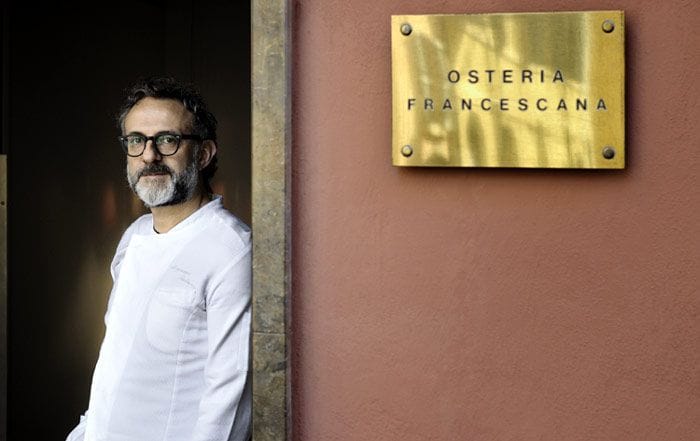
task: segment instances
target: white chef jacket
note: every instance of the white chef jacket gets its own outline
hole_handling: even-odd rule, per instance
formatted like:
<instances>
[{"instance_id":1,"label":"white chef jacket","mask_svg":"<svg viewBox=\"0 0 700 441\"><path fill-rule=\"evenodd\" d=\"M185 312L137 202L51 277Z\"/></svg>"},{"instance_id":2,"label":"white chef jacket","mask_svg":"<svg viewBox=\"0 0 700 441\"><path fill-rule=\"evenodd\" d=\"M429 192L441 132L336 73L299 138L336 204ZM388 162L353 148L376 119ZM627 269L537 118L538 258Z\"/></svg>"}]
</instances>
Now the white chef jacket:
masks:
<instances>
[{"instance_id":1,"label":"white chef jacket","mask_svg":"<svg viewBox=\"0 0 700 441\"><path fill-rule=\"evenodd\" d=\"M249 228L223 207L221 197L217 197L163 235L155 233L151 214L142 216L129 227L121 239L111 266L113 285L105 318L106 331L93 377L88 411L66 440L103 441L246 441L249 435L251 398L248 378L251 274L251 245Z\"/></svg>"}]
</instances>

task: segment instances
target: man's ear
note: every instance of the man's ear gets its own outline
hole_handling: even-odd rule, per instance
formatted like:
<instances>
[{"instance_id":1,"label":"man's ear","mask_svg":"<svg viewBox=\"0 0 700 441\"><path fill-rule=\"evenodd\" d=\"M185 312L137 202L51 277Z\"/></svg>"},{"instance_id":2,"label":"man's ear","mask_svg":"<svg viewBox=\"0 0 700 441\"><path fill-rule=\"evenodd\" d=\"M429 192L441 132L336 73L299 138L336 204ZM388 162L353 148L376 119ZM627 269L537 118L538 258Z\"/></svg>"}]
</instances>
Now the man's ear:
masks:
<instances>
[{"instance_id":1,"label":"man's ear","mask_svg":"<svg viewBox=\"0 0 700 441\"><path fill-rule=\"evenodd\" d=\"M199 163L199 169L201 170L205 168L211 161L217 151L217 147L215 141L211 140L204 140L200 148Z\"/></svg>"}]
</instances>

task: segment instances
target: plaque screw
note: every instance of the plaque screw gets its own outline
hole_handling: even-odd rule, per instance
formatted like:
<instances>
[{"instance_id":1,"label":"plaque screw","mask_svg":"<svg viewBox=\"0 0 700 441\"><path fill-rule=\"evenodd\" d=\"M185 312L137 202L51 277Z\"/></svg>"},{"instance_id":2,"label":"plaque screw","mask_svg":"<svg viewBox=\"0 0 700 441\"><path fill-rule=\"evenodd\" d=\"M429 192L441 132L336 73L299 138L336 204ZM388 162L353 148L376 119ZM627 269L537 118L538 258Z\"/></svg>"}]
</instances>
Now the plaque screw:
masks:
<instances>
[{"instance_id":1,"label":"plaque screw","mask_svg":"<svg viewBox=\"0 0 700 441\"><path fill-rule=\"evenodd\" d=\"M614 158L615 154L616 153L614 148L609 146L607 146L603 148L602 154L604 158L609 160Z\"/></svg>"},{"instance_id":2,"label":"plaque screw","mask_svg":"<svg viewBox=\"0 0 700 441\"><path fill-rule=\"evenodd\" d=\"M413 151L411 145L404 145L401 150L402 155L405 157L409 157L412 155Z\"/></svg>"},{"instance_id":3,"label":"plaque screw","mask_svg":"<svg viewBox=\"0 0 700 441\"><path fill-rule=\"evenodd\" d=\"M406 36L410 35L412 31L412 27L410 24L406 23L404 23L403 25L402 23L400 30L403 35Z\"/></svg>"},{"instance_id":4,"label":"plaque screw","mask_svg":"<svg viewBox=\"0 0 700 441\"><path fill-rule=\"evenodd\" d=\"M602 26L602 30L606 33L611 33L615 29L615 25L614 21L610 19L606 19L603 23Z\"/></svg>"}]
</instances>

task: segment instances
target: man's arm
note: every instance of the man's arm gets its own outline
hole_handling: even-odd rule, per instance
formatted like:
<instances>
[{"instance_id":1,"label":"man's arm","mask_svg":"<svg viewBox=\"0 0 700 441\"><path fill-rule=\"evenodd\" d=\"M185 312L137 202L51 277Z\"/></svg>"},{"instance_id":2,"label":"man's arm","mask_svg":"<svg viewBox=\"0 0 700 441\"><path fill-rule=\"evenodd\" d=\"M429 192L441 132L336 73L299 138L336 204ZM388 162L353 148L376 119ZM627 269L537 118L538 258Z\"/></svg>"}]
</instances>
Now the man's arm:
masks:
<instances>
[{"instance_id":1,"label":"man's arm","mask_svg":"<svg viewBox=\"0 0 700 441\"><path fill-rule=\"evenodd\" d=\"M83 441L87 419L86 420L87 411L85 414L80 416L80 420L78 424L67 436L66 441Z\"/></svg>"},{"instance_id":2,"label":"man's arm","mask_svg":"<svg viewBox=\"0 0 700 441\"><path fill-rule=\"evenodd\" d=\"M234 420L237 413L246 415L250 412L237 412L244 392L248 372L250 319L251 263L251 251L249 247L232 261L207 295L207 310L208 354L205 369L205 390L200 402L198 419L193 434L193 440L198 441L235 441L247 439L250 421L238 421L235 425L245 429L242 434L233 434Z\"/></svg>"},{"instance_id":3,"label":"man's arm","mask_svg":"<svg viewBox=\"0 0 700 441\"><path fill-rule=\"evenodd\" d=\"M110 266L110 271L113 282L113 287L111 293L113 293L118 278L120 266L133 233L135 222L129 226L120 239L114 256ZM67 436L66 441L81 441L83 440L87 422L88 411L84 411L86 412L81 416L78 424ZM109 315L109 306L112 300L112 295L110 294L108 301L108 306L104 318L105 324L107 323Z\"/></svg>"}]
</instances>

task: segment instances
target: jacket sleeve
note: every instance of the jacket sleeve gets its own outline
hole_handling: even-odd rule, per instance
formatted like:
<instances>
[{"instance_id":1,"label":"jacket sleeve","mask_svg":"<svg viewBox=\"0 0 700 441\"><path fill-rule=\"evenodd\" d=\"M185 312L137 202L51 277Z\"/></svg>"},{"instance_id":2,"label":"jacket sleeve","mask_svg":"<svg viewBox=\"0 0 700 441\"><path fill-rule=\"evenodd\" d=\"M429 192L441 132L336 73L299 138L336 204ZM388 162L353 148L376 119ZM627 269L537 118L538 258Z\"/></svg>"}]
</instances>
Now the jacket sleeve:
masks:
<instances>
[{"instance_id":1,"label":"jacket sleeve","mask_svg":"<svg viewBox=\"0 0 700 441\"><path fill-rule=\"evenodd\" d=\"M200 402L198 419L192 435L194 441L235 441L247 439L250 425L249 418L250 410L249 395L245 393L249 360L251 277L251 250L249 244L222 272L207 294L206 312L207 316L208 352L205 369L205 390ZM249 398L242 401L244 396Z\"/></svg>"},{"instance_id":2,"label":"jacket sleeve","mask_svg":"<svg viewBox=\"0 0 700 441\"><path fill-rule=\"evenodd\" d=\"M110 266L110 271L113 281L113 285L115 285L117 281L120 267L127 247L134 229L134 223L124 233L121 238ZM88 411L86 411L80 418L78 425L68 434L66 441L83 441L87 422ZM111 294L108 300L107 310L105 313L105 322L106 324L109 314L109 306L112 300Z\"/></svg>"},{"instance_id":3,"label":"jacket sleeve","mask_svg":"<svg viewBox=\"0 0 700 441\"><path fill-rule=\"evenodd\" d=\"M80 420L78 424L68 435L65 441L83 441L87 419L86 420L87 411L85 414L80 416Z\"/></svg>"}]
</instances>

